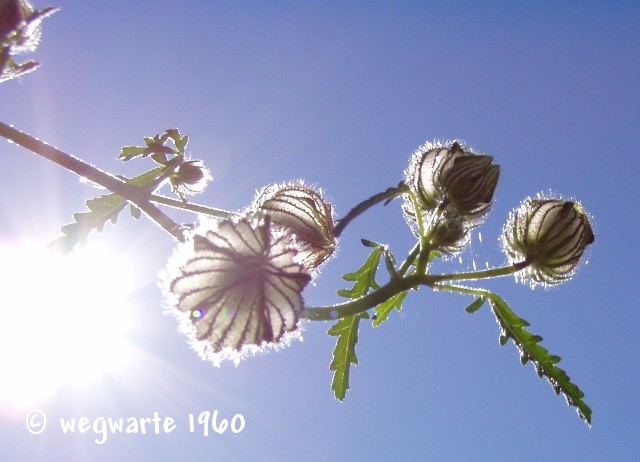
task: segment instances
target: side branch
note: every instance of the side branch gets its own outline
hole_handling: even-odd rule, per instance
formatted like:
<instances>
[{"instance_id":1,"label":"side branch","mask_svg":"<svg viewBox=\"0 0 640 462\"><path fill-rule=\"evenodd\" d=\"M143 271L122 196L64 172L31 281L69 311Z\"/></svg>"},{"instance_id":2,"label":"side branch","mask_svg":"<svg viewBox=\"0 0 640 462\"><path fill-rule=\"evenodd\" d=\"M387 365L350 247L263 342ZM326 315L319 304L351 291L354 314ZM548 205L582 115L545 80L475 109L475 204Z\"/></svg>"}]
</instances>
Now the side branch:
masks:
<instances>
[{"instance_id":1,"label":"side branch","mask_svg":"<svg viewBox=\"0 0 640 462\"><path fill-rule=\"evenodd\" d=\"M425 275L414 274L409 276L398 279L393 279L385 285L374 291L357 299L340 304L327 307L308 307L301 313L301 317L313 320L332 320L360 313L376 306L393 296L399 293L416 287L421 284L426 285L431 285L432 281Z\"/></svg>"},{"instance_id":2,"label":"side branch","mask_svg":"<svg viewBox=\"0 0 640 462\"><path fill-rule=\"evenodd\" d=\"M334 230L334 234L336 238L339 237L349 223L358 216L370 208L383 201L389 202L401 194L408 190L408 186L402 182L398 186L389 188L383 192L374 195L358 204L349 211L342 219L338 220Z\"/></svg>"},{"instance_id":3,"label":"side branch","mask_svg":"<svg viewBox=\"0 0 640 462\"><path fill-rule=\"evenodd\" d=\"M155 194L151 194L149 200L161 204L177 209L185 210L221 219L227 219L238 215L236 213L216 208L206 206L199 204L177 200L164 196Z\"/></svg>"},{"instance_id":4,"label":"side branch","mask_svg":"<svg viewBox=\"0 0 640 462\"><path fill-rule=\"evenodd\" d=\"M482 289L474 289L444 284L440 281L463 280L472 280L490 277L497 277L512 274L525 268L531 263L527 260L508 266L482 271L456 274L432 275L416 273L399 278L394 278L382 287L359 298L346 302L326 307L306 307L301 314L302 318L313 320L331 320L353 315L363 312L380 304L399 293L425 285L437 290L446 290L477 295L488 296L489 292Z\"/></svg>"},{"instance_id":5,"label":"side branch","mask_svg":"<svg viewBox=\"0 0 640 462\"><path fill-rule=\"evenodd\" d=\"M77 158L55 148L1 122L0 123L0 135L32 152L41 156L80 176L100 185L134 204L175 238L179 241L184 242L185 238L180 226L149 201L148 194L129 184Z\"/></svg>"}]
</instances>

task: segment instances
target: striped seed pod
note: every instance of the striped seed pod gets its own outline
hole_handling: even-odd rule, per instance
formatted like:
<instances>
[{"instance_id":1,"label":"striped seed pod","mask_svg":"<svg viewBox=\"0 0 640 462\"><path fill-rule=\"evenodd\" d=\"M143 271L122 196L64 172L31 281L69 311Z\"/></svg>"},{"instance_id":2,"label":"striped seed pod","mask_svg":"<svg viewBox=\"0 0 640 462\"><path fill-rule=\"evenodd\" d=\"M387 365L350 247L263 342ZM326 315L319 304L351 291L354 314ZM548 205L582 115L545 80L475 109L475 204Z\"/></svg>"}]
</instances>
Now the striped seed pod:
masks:
<instances>
[{"instance_id":1,"label":"striped seed pod","mask_svg":"<svg viewBox=\"0 0 640 462\"><path fill-rule=\"evenodd\" d=\"M279 185L271 185L264 188L258 193L251 210L263 212L268 215L274 224L291 230L296 237L301 248L300 253L301 261L306 268L313 270L330 257L336 248L336 242L332 217L332 206L318 193L301 183L290 183Z\"/></svg>"},{"instance_id":2,"label":"striped seed pod","mask_svg":"<svg viewBox=\"0 0 640 462\"><path fill-rule=\"evenodd\" d=\"M172 313L178 317L194 348L204 358L218 364L226 358L237 362L246 355L287 344L292 337L300 336L298 327L299 315L303 308L302 291L312 278L296 260L298 251L292 234L273 227L268 216L245 215L237 219L223 220L212 230L196 231L189 247L175 257L168 270L170 276L166 285L168 303Z\"/></svg>"},{"instance_id":3,"label":"striped seed pod","mask_svg":"<svg viewBox=\"0 0 640 462\"><path fill-rule=\"evenodd\" d=\"M450 202L451 206L457 214L472 221L480 220L490 209L499 174L499 166L493 164L493 157L485 155L470 155L466 153L462 155L451 155L445 161L440 171L440 186L443 190L443 194Z\"/></svg>"},{"instance_id":4,"label":"striped seed pod","mask_svg":"<svg viewBox=\"0 0 640 462\"><path fill-rule=\"evenodd\" d=\"M522 280L527 280L533 285L537 284L546 285L559 284L571 278L587 246L595 241L594 235L587 215L578 202L539 198L535 199L529 198L511 213L504 227L502 238L504 249L511 263L526 261L530 264L518 275Z\"/></svg>"}]
</instances>

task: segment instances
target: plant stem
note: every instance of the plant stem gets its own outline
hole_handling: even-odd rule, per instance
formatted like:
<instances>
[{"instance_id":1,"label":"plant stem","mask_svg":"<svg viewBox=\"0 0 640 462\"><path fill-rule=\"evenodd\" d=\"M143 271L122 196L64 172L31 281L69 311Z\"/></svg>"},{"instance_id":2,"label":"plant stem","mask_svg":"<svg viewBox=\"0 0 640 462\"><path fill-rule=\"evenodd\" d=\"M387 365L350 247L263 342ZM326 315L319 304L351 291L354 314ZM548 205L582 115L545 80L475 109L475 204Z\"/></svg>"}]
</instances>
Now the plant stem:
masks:
<instances>
[{"instance_id":1,"label":"plant stem","mask_svg":"<svg viewBox=\"0 0 640 462\"><path fill-rule=\"evenodd\" d=\"M513 274L529 266L530 261L524 260L508 266L507 266L478 271L455 273L436 275L429 275L428 277L433 284L439 281L450 281L473 280L497 277Z\"/></svg>"},{"instance_id":2,"label":"plant stem","mask_svg":"<svg viewBox=\"0 0 640 462\"><path fill-rule=\"evenodd\" d=\"M415 273L405 277L391 279L388 283L380 288L361 297L344 303L326 307L306 307L301 314L302 318L313 320L332 320L360 313L376 306L397 294L404 291L416 288L421 285L427 285L436 290L446 290L464 293L487 296L490 292L481 289L467 288L443 284L438 281L457 280L469 280L502 276L512 274L523 269L530 264L526 260L509 266L480 271L454 274L434 275Z\"/></svg>"},{"instance_id":3,"label":"plant stem","mask_svg":"<svg viewBox=\"0 0 640 462\"><path fill-rule=\"evenodd\" d=\"M407 258L403 263L399 269L397 273L400 276L404 276L419 253L420 249L420 243L418 242L413 248L410 252Z\"/></svg>"},{"instance_id":4,"label":"plant stem","mask_svg":"<svg viewBox=\"0 0 640 462\"><path fill-rule=\"evenodd\" d=\"M175 208L189 211L217 218L227 219L236 216L236 213L223 210L189 202L185 202L160 195L155 194L151 194L149 198L150 201L169 206Z\"/></svg>"},{"instance_id":5,"label":"plant stem","mask_svg":"<svg viewBox=\"0 0 640 462\"><path fill-rule=\"evenodd\" d=\"M453 285L443 284L434 284L433 287L434 290L441 290L459 293L470 295L475 295L484 297L489 298L492 294L490 291L483 289L472 288Z\"/></svg>"},{"instance_id":6,"label":"plant stem","mask_svg":"<svg viewBox=\"0 0 640 462\"><path fill-rule=\"evenodd\" d=\"M339 237L349 223L358 216L377 204L385 200L391 200L404 192L408 191L408 186L402 182L398 186L389 188L383 192L374 195L363 201L354 207L341 219L336 222L337 223L334 229L334 234L336 238Z\"/></svg>"},{"instance_id":7,"label":"plant stem","mask_svg":"<svg viewBox=\"0 0 640 462\"><path fill-rule=\"evenodd\" d=\"M403 278L393 279L386 284L375 291L356 299L337 305L326 307L306 307L301 314L301 318L306 318L312 320L332 320L360 313L365 311L383 302L389 298L401 292L408 290L417 286L424 282L424 275L414 274Z\"/></svg>"},{"instance_id":8,"label":"plant stem","mask_svg":"<svg viewBox=\"0 0 640 462\"><path fill-rule=\"evenodd\" d=\"M79 159L34 138L29 135L0 122L0 135L12 142L19 145L32 152L39 155L52 162L117 194L138 207L170 234L179 241L184 242L185 238L181 227L164 213L156 206L150 202L148 194L129 184Z\"/></svg>"}]
</instances>

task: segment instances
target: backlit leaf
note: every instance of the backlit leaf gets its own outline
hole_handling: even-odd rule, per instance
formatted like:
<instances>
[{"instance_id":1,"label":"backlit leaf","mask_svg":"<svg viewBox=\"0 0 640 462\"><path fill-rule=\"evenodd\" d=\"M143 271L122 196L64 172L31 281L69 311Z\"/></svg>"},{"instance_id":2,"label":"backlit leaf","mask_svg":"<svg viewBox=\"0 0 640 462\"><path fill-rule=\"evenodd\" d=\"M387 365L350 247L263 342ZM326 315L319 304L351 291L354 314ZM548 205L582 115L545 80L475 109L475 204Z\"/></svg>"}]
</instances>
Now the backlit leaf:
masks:
<instances>
[{"instance_id":1,"label":"backlit leaf","mask_svg":"<svg viewBox=\"0 0 640 462\"><path fill-rule=\"evenodd\" d=\"M357 271L345 274L342 278L347 281L354 281L354 286L350 289L341 289L336 292L342 297L353 299L354 298L358 298L364 295L371 289L376 289L380 286L375 282L375 277L382 251L382 247L375 247L365 262Z\"/></svg>"},{"instance_id":2,"label":"backlit leaf","mask_svg":"<svg viewBox=\"0 0 640 462\"><path fill-rule=\"evenodd\" d=\"M402 303L404 299L408 293L407 291L403 291L389 298L384 302L374 308L376 314L372 323L374 327L379 326L382 322L386 321L388 317L390 312L395 308L396 310L400 311L402 307Z\"/></svg>"},{"instance_id":3,"label":"backlit leaf","mask_svg":"<svg viewBox=\"0 0 640 462\"><path fill-rule=\"evenodd\" d=\"M355 351L355 347L358 341L358 331L360 320L369 316L366 312L346 317L338 320L328 331L328 335L338 337L329 370L334 371L331 388L334 392L336 399L343 401L349 388L349 382L350 368L351 364L358 365L358 360Z\"/></svg>"},{"instance_id":4,"label":"backlit leaf","mask_svg":"<svg viewBox=\"0 0 640 462\"><path fill-rule=\"evenodd\" d=\"M464 309L468 313L474 313L479 310L484 303L485 303L486 299L485 297L479 297Z\"/></svg>"},{"instance_id":5,"label":"backlit leaf","mask_svg":"<svg viewBox=\"0 0 640 462\"><path fill-rule=\"evenodd\" d=\"M563 393L568 404L575 407L578 414L587 424L591 424L592 411L583 399L585 395L571 380L564 370L556 366L561 357L550 354L547 349L538 344L543 338L524 329L530 324L515 314L504 300L496 294L490 294L489 298L493 311L502 330L500 342L503 346L510 337L519 349L522 364L532 361L539 377L545 376L557 394Z\"/></svg>"},{"instance_id":6,"label":"backlit leaf","mask_svg":"<svg viewBox=\"0 0 640 462\"><path fill-rule=\"evenodd\" d=\"M76 244L85 244L91 231L95 230L101 232L105 224L109 221L116 225L119 213L126 207L127 203L121 196L113 193L92 198L85 201L89 212L81 212L73 214L74 222L63 226L61 230L63 235L47 246L65 254L72 251ZM159 167L126 181L133 185L144 189L162 175L164 168ZM141 212L133 205L130 214L135 218L139 218Z\"/></svg>"}]
</instances>

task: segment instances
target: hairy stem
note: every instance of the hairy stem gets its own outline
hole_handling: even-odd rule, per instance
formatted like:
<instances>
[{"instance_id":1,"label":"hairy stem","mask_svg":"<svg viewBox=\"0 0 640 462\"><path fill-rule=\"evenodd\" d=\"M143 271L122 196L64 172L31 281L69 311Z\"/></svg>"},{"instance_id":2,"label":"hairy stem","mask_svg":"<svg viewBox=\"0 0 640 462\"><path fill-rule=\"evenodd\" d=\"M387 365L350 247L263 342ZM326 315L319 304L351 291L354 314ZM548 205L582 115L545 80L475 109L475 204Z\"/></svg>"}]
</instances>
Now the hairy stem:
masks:
<instances>
[{"instance_id":1,"label":"hairy stem","mask_svg":"<svg viewBox=\"0 0 640 462\"><path fill-rule=\"evenodd\" d=\"M334 230L334 234L336 238L339 237L349 223L358 216L370 208L383 201L387 200L387 201L391 200L404 192L408 191L407 185L401 182L398 187L389 188L383 192L374 195L358 204L349 211L342 219L338 220Z\"/></svg>"},{"instance_id":2,"label":"hairy stem","mask_svg":"<svg viewBox=\"0 0 640 462\"><path fill-rule=\"evenodd\" d=\"M0 123L0 135L12 142L19 145L32 152L41 156L50 161L119 195L128 201L134 204L175 238L179 241L184 242L185 238L180 226L149 201L149 195L137 188L79 159L34 138L1 122Z\"/></svg>"},{"instance_id":3,"label":"hairy stem","mask_svg":"<svg viewBox=\"0 0 640 462\"><path fill-rule=\"evenodd\" d=\"M440 281L449 281L472 280L483 279L503 276L513 274L522 270L531 264L527 259L508 266L501 267L484 270L467 272L433 275L428 276L433 283Z\"/></svg>"},{"instance_id":4,"label":"hairy stem","mask_svg":"<svg viewBox=\"0 0 640 462\"><path fill-rule=\"evenodd\" d=\"M164 196L155 194L151 194L149 198L150 201L178 209L185 210L217 218L226 219L236 216L236 213L193 203L181 201Z\"/></svg>"},{"instance_id":5,"label":"hairy stem","mask_svg":"<svg viewBox=\"0 0 640 462\"><path fill-rule=\"evenodd\" d=\"M460 286L445 284L440 284L438 283L433 285L433 290L440 290L453 292L465 294L470 295L475 295L489 298L492 294L490 291L483 289L472 288Z\"/></svg>"},{"instance_id":6,"label":"hairy stem","mask_svg":"<svg viewBox=\"0 0 640 462\"><path fill-rule=\"evenodd\" d=\"M354 300L328 307L308 307L303 310L300 317L314 320L332 320L360 313L378 305L393 296L399 293L416 287L421 284L426 284L424 275L414 274L403 278L393 279L386 284L375 291Z\"/></svg>"},{"instance_id":7,"label":"hairy stem","mask_svg":"<svg viewBox=\"0 0 640 462\"><path fill-rule=\"evenodd\" d=\"M419 253L420 249L420 243L418 242L413 248L410 252L408 256L399 269L397 273L400 276L404 276Z\"/></svg>"},{"instance_id":8,"label":"hairy stem","mask_svg":"<svg viewBox=\"0 0 640 462\"><path fill-rule=\"evenodd\" d=\"M404 291L416 288L421 285L429 286L436 290L445 290L463 293L486 296L489 292L482 289L467 288L451 285L441 284L440 281L455 280L472 280L509 275L521 270L530 264L527 260L511 265L482 271L437 275L431 275L416 273L404 277L391 279L386 285L357 299L327 307L306 307L301 314L302 318L313 320L332 320L360 313L376 306L393 296Z\"/></svg>"}]
</instances>

